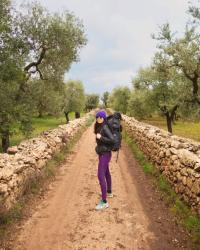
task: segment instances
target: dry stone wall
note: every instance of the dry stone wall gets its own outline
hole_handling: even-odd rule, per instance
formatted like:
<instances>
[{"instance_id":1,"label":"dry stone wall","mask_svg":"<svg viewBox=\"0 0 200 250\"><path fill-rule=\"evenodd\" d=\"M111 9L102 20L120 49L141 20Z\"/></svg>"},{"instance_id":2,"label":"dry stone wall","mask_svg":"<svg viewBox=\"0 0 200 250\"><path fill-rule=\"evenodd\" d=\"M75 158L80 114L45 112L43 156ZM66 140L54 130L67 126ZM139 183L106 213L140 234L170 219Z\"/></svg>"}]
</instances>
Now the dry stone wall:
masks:
<instances>
[{"instance_id":1,"label":"dry stone wall","mask_svg":"<svg viewBox=\"0 0 200 250\"><path fill-rule=\"evenodd\" d=\"M200 215L200 143L196 142L192 140L172 135L166 131L150 125L143 123L139 122L133 118L123 115L124 124L131 137L136 141L140 148L157 167L167 178L174 188L176 192L182 197L184 201L190 205Z\"/></svg>"},{"instance_id":2,"label":"dry stone wall","mask_svg":"<svg viewBox=\"0 0 200 250\"><path fill-rule=\"evenodd\" d=\"M11 208L14 203L22 196L27 185L31 180L41 175L43 169L48 161L53 157L55 153L60 151L80 130L86 123L93 112L91 112L82 118L71 121L65 125L61 125L57 128L52 130L46 131L40 136L36 138L26 140L22 142L17 146L11 147L8 149L8 153L4 153L0 154L0 212L4 212Z\"/></svg>"}]
</instances>

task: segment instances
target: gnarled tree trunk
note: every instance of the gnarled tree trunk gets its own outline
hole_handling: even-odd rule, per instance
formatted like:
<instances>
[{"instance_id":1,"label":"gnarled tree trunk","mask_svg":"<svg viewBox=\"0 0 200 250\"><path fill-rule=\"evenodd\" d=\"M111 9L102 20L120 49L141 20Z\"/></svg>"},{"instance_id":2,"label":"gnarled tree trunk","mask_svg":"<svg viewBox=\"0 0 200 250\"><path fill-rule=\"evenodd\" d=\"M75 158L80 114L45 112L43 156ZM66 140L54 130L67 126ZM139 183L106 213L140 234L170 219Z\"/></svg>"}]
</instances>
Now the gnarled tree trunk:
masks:
<instances>
[{"instance_id":1,"label":"gnarled tree trunk","mask_svg":"<svg viewBox=\"0 0 200 250\"><path fill-rule=\"evenodd\" d=\"M166 115L165 113L167 124L168 132L172 133L172 119L170 114L168 113L170 112L166 112Z\"/></svg>"},{"instance_id":2,"label":"gnarled tree trunk","mask_svg":"<svg viewBox=\"0 0 200 250\"><path fill-rule=\"evenodd\" d=\"M76 119L80 118L80 112L75 112L75 117Z\"/></svg>"},{"instance_id":3,"label":"gnarled tree trunk","mask_svg":"<svg viewBox=\"0 0 200 250\"><path fill-rule=\"evenodd\" d=\"M176 105L172 108L171 112L168 110L166 106L160 107L160 108L164 115L165 115L167 124L168 132L172 133L172 123L174 120L176 114L177 108L178 110L178 105Z\"/></svg>"},{"instance_id":4,"label":"gnarled tree trunk","mask_svg":"<svg viewBox=\"0 0 200 250\"><path fill-rule=\"evenodd\" d=\"M8 148L10 144L9 133L8 129L7 131L3 132L2 135L2 149L4 153L6 153Z\"/></svg>"},{"instance_id":5,"label":"gnarled tree trunk","mask_svg":"<svg viewBox=\"0 0 200 250\"><path fill-rule=\"evenodd\" d=\"M69 116L68 116L70 112L64 112L66 119L66 123L69 123Z\"/></svg>"}]
</instances>

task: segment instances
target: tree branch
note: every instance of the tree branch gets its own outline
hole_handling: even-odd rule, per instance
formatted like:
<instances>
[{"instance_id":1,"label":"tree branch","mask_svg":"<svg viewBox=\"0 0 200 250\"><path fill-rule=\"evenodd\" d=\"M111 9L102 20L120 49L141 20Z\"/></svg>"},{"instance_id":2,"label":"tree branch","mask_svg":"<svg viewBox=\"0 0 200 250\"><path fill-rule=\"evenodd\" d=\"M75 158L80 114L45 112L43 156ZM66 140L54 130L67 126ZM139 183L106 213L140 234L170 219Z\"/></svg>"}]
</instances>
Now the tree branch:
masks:
<instances>
[{"instance_id":1,"label":"tree branch","mask_svg":"<svg viewBox=\"0 0 200 250\"><path fill-rule=\"evenodd\" d=\"M27 65L24 69L24 72L25 70L28 74L30 78L30 76L33 72L34 73L38 72L40 76L41 79L44 80L42 73L39 68L38 66L41 64L43 59L44 59L47 49L46 47L42 47L42 50L38 60L35 62L33 62ZM32 67L36 67L36 70L29 72L29 71Z\"/></svg>"},{"instance_id":2,"label":"tree branch","mask_svg":"<svg viewBox=\"0 0 200 250\"><path fill-rule=\"evenodd\" d=\"M164 115L167 115L168 111L165 105L164 106L160 106L160 110L162 111Z\"/></svg>"},{"instance_id":3,"label":"tree branch","mask_svg":"<svg viewBox=\"0 0 200 250\"><path fill-rule=\"evenodd\" d=\"M41 81L42 80L48 80L44 78L42 73L40 69L39 70L38 65L36 68L38 73L39 73Z\"/></svg>"},{"instance_id":4,"label":"tree branch","mask_svg":"<svg viewBox=\"0 0 200 250\"><path fill-rule=\"evenodd\" d=\"M192 82L193 88L193 95L195 96L198 92L199 87L198 86L198 80L200 76L199 75L196 69L193 73L193 76L190 75L184 67L184 66L181 65L175 62L175 63L172 64L167 66L169 68L173 67L177 67L181 68L185 76Z\"/></svg>"},{"instance_id":5,"label":"tree branch","mask_svg":"<svg viewBox=\"0 0 200 250\"><path fill-rule=\"evenodd\" d=\"M172 121L174 121L174 117L176 113L177 108L178 110L179 105L175 105L172 109L170 116L171 116Z\"/></svg>"},{"instance_id":6,"label":"tree branch","mask_svg":"<svg viewBox=\"0 0 200 250\"><path fill-rule=\"evenodd\" d=\"M42 51L38 60L39 61L33 62L27 65L24 69L26 71L28 71L31 67L35 66L36 67L40 64L41 64L42 61L44 57L46 52L46 48L44 47L43 46Z\"/></svg>"},{"instance_id":7,"label":"tree branch","mask_svg":"<svg viewBox=\"0 0 200 250\"><path fill-rule=\"evenodd\" d=\"M197 97L195 97L191 99L186 99L185 98L184 103L194 103L192 104L196 103L200 105L200 99Z\"/></svg>"},{"instance_id":8,"label":"tree branch","mask_svg":"<svg viewBox=\"0 0 200 250\"><path fill-rule=\"evenodd\" d=\"M195 77L194 75L193 77L189 75L184 67L181 67L183 72L187 78L193 82L193 81Z\"/></svg>"}]
</instances>

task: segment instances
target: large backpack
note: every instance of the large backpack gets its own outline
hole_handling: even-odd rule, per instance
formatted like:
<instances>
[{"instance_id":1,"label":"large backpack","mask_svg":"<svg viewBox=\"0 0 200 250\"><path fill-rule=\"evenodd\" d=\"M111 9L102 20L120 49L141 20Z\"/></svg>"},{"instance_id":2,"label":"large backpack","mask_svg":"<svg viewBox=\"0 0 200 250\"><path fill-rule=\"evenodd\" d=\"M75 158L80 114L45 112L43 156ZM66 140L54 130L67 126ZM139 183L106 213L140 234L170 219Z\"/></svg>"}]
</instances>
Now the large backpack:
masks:
<instances>
[{"instance_id":1,"label":"large backpack","mask_svg":"<svg viewBox=\"0 0 200 250\"><path fill-rule=\"evenodd\" d=\"M114 137L115 141L112 148L112 151L118 151L120 149L121 145L122 136L121 134L122 130L121 121L122 118L120 113L119 112L115 112L115 113L107 117L107 123Z\"/></svg>"}]
</instances>

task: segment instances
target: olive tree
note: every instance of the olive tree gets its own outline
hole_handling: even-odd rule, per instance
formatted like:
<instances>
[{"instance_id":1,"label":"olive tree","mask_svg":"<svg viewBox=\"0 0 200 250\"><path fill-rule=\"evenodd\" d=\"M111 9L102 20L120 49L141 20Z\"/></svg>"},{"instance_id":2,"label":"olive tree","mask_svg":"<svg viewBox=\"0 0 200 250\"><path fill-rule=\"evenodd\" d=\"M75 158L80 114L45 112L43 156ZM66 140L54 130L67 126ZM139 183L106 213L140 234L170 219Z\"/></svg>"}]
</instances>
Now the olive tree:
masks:
<instances>
[{"instance_id":1,"label":"olive tree","mask_svg":"<svg viewBox=\"0 0 200 250\"><path fill-rule=\"evenodd\" d=\"M154 36L154 38L158 40L158 48L159 50L156 54L154 58L154 64L159 72L170 72L171 69L174 70L176 75L185 79L183 80L188 83L190 91L183 94L185 95L184 100L189 105L200 104L200 68L200 35L196 26L192 25L191 28L188 24L185 29L185 33L182 37L178 38L173 34L168 23L161 27L158 37Z\"/></svg>"},{"instance_id":2,"label":"olive tree","mask_svg":"<svg viewBox=\"0 0 200 250\"><path fill-rule=\"evenodd\" d=\"M97 94L87 94L86 97L86 103L85 107L86 111L89 111L98 107L99 103L99 95Z\"/></svg>"},{"instance_id":3,"label":"olive tree","mask_svg":"<svg viewBox=\"0 0 200 250\"><path fill-rule=\"evenodd\" d=\"M129 88L127 87L118 87L114 88L109 97L109 107L113 108L115 110L123 113L126 114L128 108L128 104L130 96L131 93Z\"/></svg>"},{"instance_id":4,"label":"olive tree","mask_svg":"<svg viewBox=\"0 0 200 250\"><path fill-rule=\"evenodd\" d=\"M32 79L37 79L38 85L42 81L51 82L55 85L59 83L63 83L64 74L70 67L71 63L79 60L79 51L86 43L83 27L82 23L72 14L66 11L61 14L50 14L47 10L37 3L32 3L25 6L21 11L17 12L11 5L10 0L2 0L0 3L0 16L1 20L0 27L0 87L1 91L0 106L0 134L2 141L2 148L5 153L9 145L9 138L14 124L20 122L22 130L30 130L30 126L33 105L32 104Z\"/></svg>"},{"instance_id":5,"label":"olive tree","mask_svg":"<svg viewBox=\"0 0 200 250\"><path fill-rule=\"evenodd\" d=\"M81 81L73 80L69 80L66 84L65 97L65 101L64 112L66 117L66 121L67 123L69 122L69 118L68 116L71 111L75 112L76 119L80 117L80 112L82 112L84 110L85 106L85 96L83 83Z\"/></svg>"},{"instance_id":6,"label":"olive tree","mask_svg":"<svg viewBox=\"0 0 200 250\"><path fill-rule=\"evenodd\" d=\"M173 75L173 72L160 71L154 66L142 69L141 69L135 79L133 79L133 84L134 88L133 92L134 94L129 103L129 111L130 113L132 108L134 112L137 116L137 113L141 110L142 114L139 114L141 118L147 117L156 112L161 112L161 114L165 116L167 125L168 131L172 133L172 121L173 123L178 108L180 104L179 93L177 90L177 86L180 86L181 81ZM132 100L137 100L138 106L134 106L135 102ZM142 99L138 100L139 97L142 97Z\"/></svg>"},{"instance_id":7,"label":"olive tree","mask_svg":"<svg viewBox=\"0 0 200 250\"><path fill-rule=\"evenodd\" d=\"M102 98L101 99L103 103L105 108L107 108L108 105L109 93L107 90L105 93L104 91Z\"/></svg>"}]
</instances>

